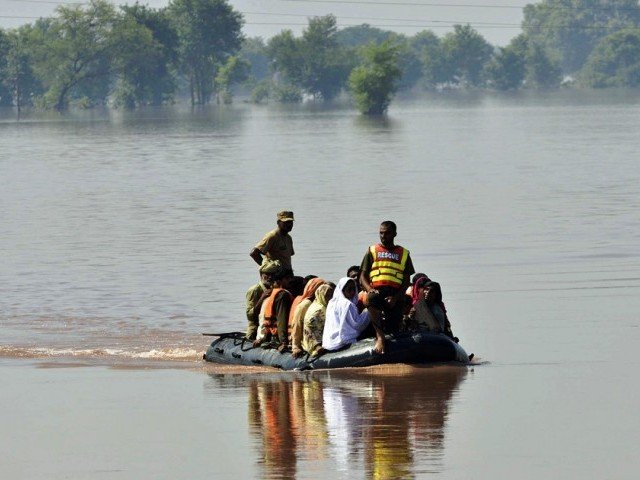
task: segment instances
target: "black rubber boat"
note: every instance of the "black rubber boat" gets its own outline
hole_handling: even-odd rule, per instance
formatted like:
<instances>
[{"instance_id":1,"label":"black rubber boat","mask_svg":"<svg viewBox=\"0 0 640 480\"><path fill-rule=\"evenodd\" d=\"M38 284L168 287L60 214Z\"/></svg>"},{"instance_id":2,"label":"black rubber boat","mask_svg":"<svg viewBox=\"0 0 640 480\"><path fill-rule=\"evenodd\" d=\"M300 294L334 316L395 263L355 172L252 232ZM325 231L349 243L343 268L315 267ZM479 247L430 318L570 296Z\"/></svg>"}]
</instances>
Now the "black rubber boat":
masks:
<instances>
[{"instance_id":1,"label":"black rubber boat","mask_svg":"<svg viewBox=\"0 0 640 480\"><path fill-rule=\"evenodd\" d=\"M278 368L285 370L304 370L370 366L374 365L398 363L420 364L442 362L450 362L469 363L469 356L461 346L444 335L425 332L411 332L386 337L385 354L377 354L373 353L374 338L364 339L338 351L326 353L316 358L311 358L307 355L296 359L289 352L281 353L272 348L267 349L260 347L254 348L251 341L246 340L242 332L231 332L219 336L209 347L203 357L205 361L217 363L254 366L260 365Z\"/></svg>"}]
</instances>

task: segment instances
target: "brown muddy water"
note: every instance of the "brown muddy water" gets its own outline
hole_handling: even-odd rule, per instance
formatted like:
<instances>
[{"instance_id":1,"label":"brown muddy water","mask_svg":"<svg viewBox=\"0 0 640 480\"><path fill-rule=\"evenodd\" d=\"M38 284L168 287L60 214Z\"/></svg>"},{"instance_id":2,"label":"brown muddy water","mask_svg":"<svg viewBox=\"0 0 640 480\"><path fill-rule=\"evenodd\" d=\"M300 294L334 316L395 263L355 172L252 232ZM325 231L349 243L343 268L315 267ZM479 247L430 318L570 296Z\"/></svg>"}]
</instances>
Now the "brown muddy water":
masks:
<instances>
[{"instance_id":1,"label":"brown muddy water","mask_svg":"<svg viewBox=\"0 0 640 480\"><path fill-rule=\"evenodd\" d=\"M0 372L2 383L0 398L0 477L25 479L100 478L493 478L636 479L640 466L635 444L640 433L638 355L640 336L640 136L640 96L635 90L603 93L567 92L507 96L455 95L398 100L384 119L365 119L346 107L238 105L194 111L179 107L139 112L98 112L24 116L18 123L10 110L0 112ZM456 336L480 360L473 367L390 367L307 373L287 373L204 365L200 359L209 339L200 333L243 329L243 294L258 276L247 252L274 223L276 210L295 211L293 266L299 275L312 273L335 281L361 259L381 220L392 219L399 225L398 243L411 250L416 268L440 282Z\"/></svg>"}]
</instances>

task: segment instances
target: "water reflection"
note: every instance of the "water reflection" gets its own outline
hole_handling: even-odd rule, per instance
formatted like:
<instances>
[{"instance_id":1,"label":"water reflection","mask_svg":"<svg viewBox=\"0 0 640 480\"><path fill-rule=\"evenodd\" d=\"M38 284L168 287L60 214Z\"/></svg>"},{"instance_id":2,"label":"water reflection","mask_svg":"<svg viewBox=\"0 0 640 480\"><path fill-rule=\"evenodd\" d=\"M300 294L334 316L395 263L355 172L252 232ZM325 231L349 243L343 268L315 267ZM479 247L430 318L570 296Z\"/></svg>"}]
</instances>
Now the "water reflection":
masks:
<instances>
[{"instance_id":1,"label":"water reflection","mask_svg":"<svg viewBox=\"0 0 640 480\"><path fill-rule=\"evenodd\" d=\"M248 427L260 450L258 464L261 478L317 478L327 473L339 473L340 477L385 479L396 478L414 478L421 473L442 471L445 429L451 400L468 372L465 368L440 366L431 368L397 367L365 371L347 371L300 374L273 374L252 376L212 375L217 385L224 388L238 388L243 383L249 390Z\"/></svg>"}]
</instances>

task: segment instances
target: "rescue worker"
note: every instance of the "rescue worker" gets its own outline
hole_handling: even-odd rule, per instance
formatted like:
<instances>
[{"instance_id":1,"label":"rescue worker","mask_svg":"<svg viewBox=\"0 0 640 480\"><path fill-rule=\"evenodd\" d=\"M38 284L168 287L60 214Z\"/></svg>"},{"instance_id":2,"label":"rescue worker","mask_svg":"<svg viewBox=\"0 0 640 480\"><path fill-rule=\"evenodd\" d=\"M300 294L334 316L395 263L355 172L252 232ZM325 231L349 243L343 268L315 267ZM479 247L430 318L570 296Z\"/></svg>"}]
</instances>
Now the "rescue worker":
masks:
<instances>
[{"instance_id":1,"label":"rescue worker","mask_svg":"<svg viewBox=\"0 0 640 480\"><path fill-rule=\"evenodd\" d=\"M250 340L255 340L258 329L260 324L259 319L259 314L262 304L271 293L271 286L272 282L271 275L282 268L279 261L267 262L261 266L259 271L260 275L260 281L248 289L246 293L246 314L248 323L246 333L246 338Z\"/></svg>"},{"instance_id":2,"label":"rescue worker","mask_svg":"<svg viewBox=\"0 0 640 480\"><path fill-rule=\"evenodd\" d=\"M384 336L382 324L382 315L384 312L384 330L392 334L399 330L403 316L405 292L410 283L410 277L415 272L410 255L408 250L401 246L395 245L394 240L397 234L397 228L395 223L391 221L385 221L381 223L379 231L380 243L370 246L363 259L360 269L360 284L367 293L366 302L371 318L371 323L376 333L376 342L373 350L378 353L384 353Z\"/></svg>"},{"instance_id":3,"label":"rescue worker","mask_svg":"<svg viewBox=\"0 0 640 480\"><path fill-rule=\"evenodd\" d=\"M294 254L293 241L289 233L293 229L294 215L292 211L282 211L277 214L277 228L267 233L259 243L254 247L250 253L251 258L260 266L267 260L279 260L284 268L293 272L292 267L291 258Z\"/></svg>"},{"instance_id":4,"label":"rescue worker","mask_svg":"<svg viewBox=\"0 0 640 480\"><path fill-rule=\"evenodd\" d=\"M280 268L278 271L272 274L272 290L270 295L264 302L264 321L260 327L261 331L256 341L252 345L256 347L266 343L271 343L281 352L287 348L288 344L288 320L293 297L287 289L292 276L288 269Z\"/></svg>"}]
</instances>

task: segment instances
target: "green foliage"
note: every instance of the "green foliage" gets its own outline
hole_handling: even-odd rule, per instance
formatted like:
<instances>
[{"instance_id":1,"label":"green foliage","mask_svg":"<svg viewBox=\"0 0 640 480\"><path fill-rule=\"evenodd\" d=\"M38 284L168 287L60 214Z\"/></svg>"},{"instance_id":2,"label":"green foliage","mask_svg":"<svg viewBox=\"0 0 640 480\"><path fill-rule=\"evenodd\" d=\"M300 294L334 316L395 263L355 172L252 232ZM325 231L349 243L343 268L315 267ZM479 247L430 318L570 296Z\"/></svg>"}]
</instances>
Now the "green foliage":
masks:
<instances>
[{"instance_id":1,"label":"green foliage","mask_svg":"<svg viewBox=\"0 0 640 480\"><path fill-rule=\"evenodd\" d=\"M361 52L363 63L352 71L349 77L349 85L354 96L358 109L364 114L381 114L386 112L396 88L396 83L402 74L399 64L399 47L387 41L379 45L373 43L363 48Z\"/></svg>"},{"instance_id":2,"label":"green foliage","mask_svg":"<svg viewBox=\"0 0 640 480\"><path fill-rule=\"evenodd\" d=\"M249 76L257 81L261 81L269 76L269 59L266 46L263 40L259 36L254 38L248 38L243 41L242 47L239 53L240 57L248 61L250 65L250 69Z\"/></svg>"},{"instance_id":3,"label":"green foliage","mask_svg":"<svg viewBox=\"0 0 640 480\"><path fill-rule=\"evenodd\" d=\"M512 90L520 88L524 81L526 73L526 50L524 50L518 45L513 43L504 48L500 48L486 66L485 73L488 82L490 86L498 90Z\"/></svg>"},{"instance_id":4,"label":"green foliage","mask_svg":"<svg viewBox=\"0 0 640 480\"><path fill-rule=\"evenodd\" d=\"M370 44L371 43L379 44L391 38L396 34L363 23L362 25L346 27L337 32L336 36L336 40L338 44L344 47L358 47Z\"/></svg>"},{"instance_id":5,"label":"green foliage","mask_svg":"<svg viewBox=\"0 0 640 480\"><path fill-rule=\"evenodd\" d=\"M559 86L562 80L562 71L559 62L552 57L544 46L529 40L529 45L527 53L527 74L526 78L527 86L538 88L555 88Z\"/></svg>"},{"instance_id":6,"label":"green foliage","mask_svg":"<svg viewBox=\"0 0 640 480\"><path fill-rule=\"evenodd\" d=\"M442 42L444 61L447 70L446 75L449 82L466 86L480 86L482 82L482 73L486 63L490 60L493 50L490 44L476 31L469 25L454 25L454 31L446 34Z\"/></svg>"},{"instance_id":7,"label":"green foliage","mask_svg":"<svg viewBox=\"0 0 640 480\"><path fill-rule=\"evenodd\" d=\"M33 29L30 25L25 25L13 31L9 32L10 49L8 53L5 74L5 81L11 91L13 99L13 104L19 108L24 105L32 105L35 98L42 94L44 90L41 82L36 76L33 70L33 41L31 37Z\"/></svg>"},{"instance_id":8,"label":"green foliage","mask_svg":"<svg viewBox=\"0 0 640 480\"><path fill-rule=\"evenodd\" d=\"M133 108L138 105L153 103L155 96L162 96L161 79L154 77L158 70L162 71L164 62L162 46L154 40L151 30L137 22L133 17L125 15L116 22L114 28L115 39L113 47L112 71L118 75L118 85L115 92L116 104L129 108Z\"/></svg>"},{"instance_id":9,"label":"green foliage","mask_svg":"<svg viewBox=\"0 0 640 480\"><path fill-rule=\"evenodd\" d=\"M253 103L259 104L267 101L271 94L272 84L269 79L264 79L258 82L251 92L250 101Z\"/></svg>"},{"instance_id":10,"label":"green foliage","mask_svg":"<svg viewBox=\"0 0 640 480\"><path fill-rule=\"evenodd\" d=\"M393 34L388 37L388 41L397 47L398 51L398 64L403 74L396 84L398 90L408 90L415 86L422 77L422 70L423 66L420 57L420 53L413 48L409 38L403 35Z\"/></svg>"},{"instance_id":11,"label":"green foliage","mask_svg":"<svg viewBox=\"0 0 640 480\"><path fill-rule=\"evenodd\" d=\"M61 110L67 108L70 97L79 99L90 93L90 97L99 103L104 103L108 94L108 76L111 70L111 60L113 56L113 27L116 20L116 13L114 8L104 0L93 0L84 7L57 7L58 16L48 21L38 21L30 34L33 59L33 70L42 82L46 90L42 99L43 104Z\"/></svg>"},{"instance_id":12,"label":"green foliage","mask_svg":"<svg viewBox=\"0 0 640 480\"><path fill-rule=\"evenodd\" d=\"M226 104L232 103L232 97L231 86L244 81L249 77L250 65L248 61L242 58L236 56L232 56L227 59L225 64L221 67L219 69L215 79L216 90Z\"/></svg>"},{"instance_id":13,"label":"green foliage","mask_svg":"<svg viewBox=\"0 0 640 480\"><path fill-rule=\"evenodd\" d=\"M441 39L432 32L427 30L420 32L410 39L410 44L421 62L422 68L422 81L425 87L429 88L433 88L440 84L445 83L451 78L450 69L448 70Z\"/></svg>"},{"instance_id":14,"label":"green foliage","mask_svg":"<svg viewBox=\"0 0 640 480\"><path fill-rule=\"evenodd\" d=\"M277 102L284 103L300 103L302 100L302 91L298 87L288 84L278 84L273 87L272 92L273 99Z\"/></svg>"},{"instance_id":15,"label":"green foliage","mask_svg":"<svg viewBox=\"0 0 640 480\"><path fill-rule=\"evenodd\" d=\"M535 43L542 46L561 59L561 67L567 73L573 73L580 69L595 46L604 37L622 29L640 25L640 7L637 0L543 0L539 3L527 5L524 9L523 29Z\"/></svg>"},{"instance_id":16,"label":"green foliage","mask_svg":"<svg viewBox=\"0 0 640 480\"><path fill-rule=\"evenodd\" d=\"M629 28L612 34L604 38L592 52L580 74L581 83L587 86L596 88L613 87L640 87L640 28Z\"/></svg>"},{"instance_id":17,"label":"green foliage","mask_svg":"<svg viewBox=\"0 0 640 480\"><path fill-rule=\"evenodd\" d=\"M11 91L8 71L8 58L11 47L7 32L6 34L1 28L0 31L0 106L8 106L13 104L13 95Z\"/></svg>"},{"instance_id":18,"label":"green foliage","mask_svg":"<svg viewBox=\"0 0 640 480\"><path fill-rule=\"evenodd\" d=\"M189 79L192 104L205 104L209 102L214 88L214 79L218 68L225 62L228 57L237 53L241 46L243 38L241 31L243 22L241 14L233 9L225 0L172 0L168 8L173 27L178 34L179 42L178 50L181 70Z\"/></svg>"},{"instance_id":19,"label":"green foliage","mask_svg":"<svg viewBox=\"0 0 640 480\"><path fill-rule=\"evenodd\" d=\"M330 100L337 95L345 83L352 64L345 49L337 43L337 29L335 15L311 18L307 27L300 38L296 38L290 30L285 30L270 40L267 47L268 54L272 61L272 67L276 73L284 82L297 87L315 98L320 98L326 101Z\"/></svg>"},{"instance_id":20,"label":"green foliage","mask_svg":"<svg viewBox=\"0 0 640 480\"><path fill-rule=\"evenodd\" d=\"M118 24L119 30L118 55L116 59L119 77L115 94L116 102L129 107L140 105L159 105L171 99L176 89L175 68L178 62L177 52L178 44L178 37L171 24L167 9L154 10L137 3L131 6L120 6L124 16Z\"/></svg>"},{"instance_id":21,"label":"green foliage","mask_svg":"<svg viewBox=\"0 0 640 480\"><path fill-rule=\"evenodd\" d=\"M312 18L299 38L286 29L266 43L259 38L242 39L242 16L224 0L171 0L166 8L154 9L137 3L116 9L105 0L93 0L85 4L67 4L58 8L55 15L15 29L0 30L0 105L30 105L61 109L71 105L86 107L108 103L129 108L166 103L178 92L190 93L192 104L206 104L216 91L218 100L231 103L233 85L242 82L248 90L252 84L251 100L258 103L272 99L283 102L300 102L304 96L330 101L348 83L361 110L367 113L385 112L395 89L408 89L419 83L428 88L486 86L499 90L558 87L562 78L561 66L569 73L579 70L580 84L595 87L640 86L640 0L544 0L525 8L524 32L504 48L495 49L469 25L458 25L442 38L427 30L410 37L364 24L339 30L334 15Z\"/></svg>"}]
</instances>

